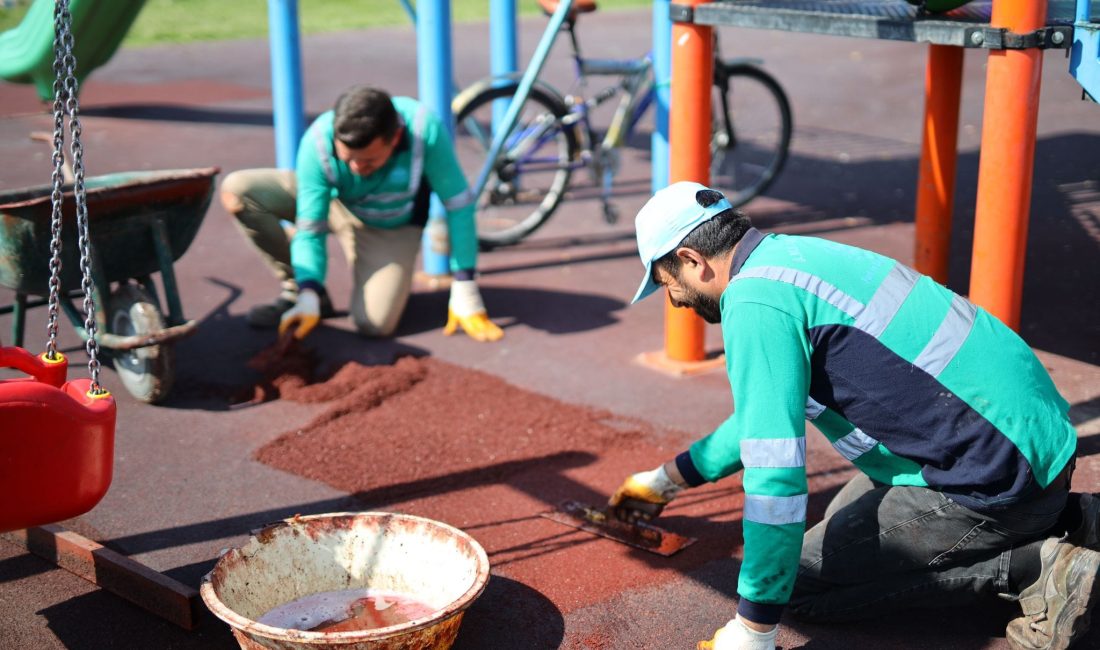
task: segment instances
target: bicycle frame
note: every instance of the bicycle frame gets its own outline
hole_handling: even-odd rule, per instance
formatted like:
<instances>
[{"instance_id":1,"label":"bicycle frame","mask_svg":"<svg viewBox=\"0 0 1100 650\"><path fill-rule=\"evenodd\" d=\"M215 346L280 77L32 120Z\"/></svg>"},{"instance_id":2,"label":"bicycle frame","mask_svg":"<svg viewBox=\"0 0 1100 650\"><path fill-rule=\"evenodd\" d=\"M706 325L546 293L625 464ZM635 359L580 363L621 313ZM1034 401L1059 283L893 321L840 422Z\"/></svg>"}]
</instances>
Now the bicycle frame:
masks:
<instances>
[{"instance_id":1,"label":"bicycle frame","mask_svg":"<svg viewBox=\"0 0 1100 650\"><path fill-rule=\"evenodd\" d=\"M652 75L652 53L650 52L639 58L623 59L602 59L586 58L582 55L573 23L567 21L566 25L573 51L574 69L577 84L583 88L591 76L610 76L619 77L619 83L598 93L594 97L579 104L587 130L587 135L591 137L594 133L588 115L590 110L612 98L620 92L624 93L601 144L602 149L606 151L617 148L624 143L655 98L655 87Z\"/></svg>"},{"instance_id":2,"label":"bicycle frame","mask_svg":"<svg viewBox=\"0 0 1100 650\"><path fill-rule=\"evenodd\" d=\"M486 161L470 191L473 197L480 196L485 187L503 147L505 139L514 127L520 111L527 99L535 80L540 73L557 33L573 6L573 0L561 0L551 19L530 63L524 73L515 94L499 124L495 126L495 131Z\"/></svg>"},{"instance_id":3,"label":"bicycle frame","mask_svg":"<svg viewBox=\"0 0 1100 650\"><path fill-rule=\"evenodd\" d=\"M515 243L543 223L560 203L574 172L583 167L600 191L605 220L613 224L618 213L611 201L613 181L619 166L619 154L659 95L651 54L627 59L585 58L581 52L575 18L569 18L575 0L560 0L529 63L522 73L492 76L477 81L459 94L454 104L462 119L463 137L469 138L479 159L476 182L471 184L471 195L487 201L489 233L478 241L486 248ZM721 59L716 41L714 49L714 98L721 101L711 140L712 166L743 203L765 189L784 162L790 139L790 106L779 84L759 67L758 59ZM538 78L551 49L563 29L570 34L575 85L564 92ZM738 113L754 125L741 134L734 127L733 79L737 79ZM589 94L589 80L598 76L613 77L609 85ZM613 109L607 129L600 135L593 127L598 112L601 126ZM615 97L617 105L602 111L596 109ZM516 221L515 212L533 210ZM765 127L757 128L757 116L763 116ZM763 93L758 103L754 93Z\"/></svg>"},{"instance_id":4,"label":"bicycle frame","mask_svg":"<svg viewBox=\"0 0 1100 650\"><path fill-rule=\"evenodd\" d=\"M615 60L609 59L585 59L581 57L572 22L568 17L573 5L573 0L562 0L552 15L533 56L520 81L518 88L499 123L494 125L494 133L486 161L470 191L473 196L479 196L487 183L495 162L507 144L514 144L521 137L531 137L531 126L516 134L511 132L552 47L563 25L568 25L578 79L582 81L590 76L613 75L623 77L623 84L619 87L611 87L593 98L575 105L578 117L569 121L567 125L581 120L584 124L584 144L591 142L593 133L588 115L589 110L615 96L621 90L627 90L599 150L606 153L621 145L654 100L655 90L650 73L652 66L650 54L638 59ZM574 169L600 162L599 158L593 158L590 145L582 150L582 159L570 165ZM637 93L648 76L649 83L640 101L636 101ZM542 161L518 158L516 165L535 165ZM535 142L541 147L547 136L543 135ZM605 178L604 185L608 185L609 179Z\"/></svg>"},{"instance_id":5,"label":"bicycle frame","mask_svg":"<svg viewBox=\"0 0 1100 650\"><path fill-rule=\"evenodd\" d=\"M608 59L586 58L582 56L572 20L562 24L569 33L573 52L575 78L577 85L583 88L590 77L603 76L619 77L619 83L608 87L590 97L568 95L564 99L571 107L571 114L561 121L565 129L577 124L583 127L577 131L580 136L581 156L568 165L571 170L592 166L594 176L602 176L604 193L608 196L616 165L610 159L611 153L623 145L656 97L656 89L652 73L652 58L650 54L634 59ZM504 144L518 173L563 168L556 158L528 156L527 151L536 151L553 138L553 124L534 124L510 135ZM595 132L590 117L590 111L623 92L611 122L597 150L593 150ZM524 151L513 149L517 143L525 143Z\"/></svg>"}]
</instances>

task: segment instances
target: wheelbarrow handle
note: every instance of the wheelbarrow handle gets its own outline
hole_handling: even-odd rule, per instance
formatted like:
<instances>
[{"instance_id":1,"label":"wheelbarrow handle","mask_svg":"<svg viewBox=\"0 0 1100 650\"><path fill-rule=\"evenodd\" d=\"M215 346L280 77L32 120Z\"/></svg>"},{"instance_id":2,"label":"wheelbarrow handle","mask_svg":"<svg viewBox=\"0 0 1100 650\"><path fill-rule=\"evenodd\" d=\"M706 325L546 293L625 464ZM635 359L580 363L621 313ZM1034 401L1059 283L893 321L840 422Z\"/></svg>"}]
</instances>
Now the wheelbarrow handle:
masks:
<instances>
[{"instance_id":1,"label":"wheelbarrow handle","mask_svg":"<svg viewBox=\"0 0 1100 650\"><path fill-rule=\"evenodd\" d=\"M39 381L59 388L65 383L67 375L67 359L61 353L57 353L57 359L52 361L47 358L45 352L36 357L21 347L8 346L10 347L0 347L0 368L13 368L29 375Z\"/></svg>"}]
</instances>

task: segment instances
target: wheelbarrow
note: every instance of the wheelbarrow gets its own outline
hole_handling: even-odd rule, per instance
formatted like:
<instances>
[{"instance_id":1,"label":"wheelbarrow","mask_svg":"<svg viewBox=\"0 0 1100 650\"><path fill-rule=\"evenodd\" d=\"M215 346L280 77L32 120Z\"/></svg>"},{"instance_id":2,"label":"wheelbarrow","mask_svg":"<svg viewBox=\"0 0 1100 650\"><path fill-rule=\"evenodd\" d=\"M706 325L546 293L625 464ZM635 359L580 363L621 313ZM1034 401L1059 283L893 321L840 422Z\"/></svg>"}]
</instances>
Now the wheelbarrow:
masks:
<instances>
[{"instance_id":1,"label":"wheelbarrow","mask_svg":"<svg viewBox=\"0 0 1100 650\"><path fill-rule=\"evenodd\" d=\"M128 392L144 402L156 403L167 397L174 381L174 357L173 342L194 332L196 322L184 318L173 266L191 244L201 224L212 197L218 167L117 173L86 178L93 288L98 308L96 313L99 345L111 355L117 374ZM12 344L22 347L27 309L48 305L51 226L51 186L45 185L0 192L0 286L15 291L15 303L0 306L0 314L13 313ZM82 294L77 229L69 223L63 225L60 307L86 341L83 315L71 301ZM75 220L74 198L70 184L63 195L65 222ZM159 271L163 288L165 312L151 274Z\"/></svg>"}]
</instances>

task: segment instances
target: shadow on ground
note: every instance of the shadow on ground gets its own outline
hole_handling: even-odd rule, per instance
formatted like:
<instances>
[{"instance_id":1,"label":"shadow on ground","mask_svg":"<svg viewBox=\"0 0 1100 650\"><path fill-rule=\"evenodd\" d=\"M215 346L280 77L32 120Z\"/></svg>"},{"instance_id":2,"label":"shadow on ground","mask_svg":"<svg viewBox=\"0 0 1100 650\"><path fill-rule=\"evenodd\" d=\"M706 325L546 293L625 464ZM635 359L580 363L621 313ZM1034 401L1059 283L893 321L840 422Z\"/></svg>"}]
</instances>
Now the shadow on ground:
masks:
<instances>
[{"instance_id":1,"label":"shadow on ground","mask_svg":"<svg viewBox=\"0 0 1100 650\"><path fill-rule=\"evenodd\" d=\"M81 115L89 116L150 121L167 121L172 122L272 127L273 123L273 113L268 110L255 110L212 108L149 103L128 103L126 104L92 106L80 109ZM304 124L311 124L319 114L306 114Z\"/></svg>"},{"instance_id":2,"label":"shadow on ground","mask_svg":"<svg viewBox=\"0 0 1100 650\"><path fill-rule=\"evenodd\" d=\"M482 650L486 648L500 648L551 649L558 648L564 636L564 620L561 611L541 593L522 583L502 576L493 575L488 583L485 592L470 608L464 618L454 649L459 650Z\"/></svg>"},{"instance_id":3,"label":"shadow on ground","mask_svg":"<svg viewBox=\"0 0 1100 650\"><path fill-rule=\"evenodd\" d=\"M403 501L498 483L513 477L523 477L535 470L563 474L569 470L588 465L596 460L591 453L565 451L545 456L517 461L509 461L434 477L385 486L340 497L290 505L261 511L112 538L110 544L124 553L135 555L163 549L235 537L273 522L299 514L304 515L337 512L379 509ZM216 559L212 559L171 569L166 574L186 584L197 585L203 575L211 569Z\"/></svg>"},{"instance_id":4,"label":"shadow on ground","mask_svg":"<svg viewBox=\"0 0 1100 650\"><path fill-rule=\"evenodd\" d=\"M561 292L538 288L517 288L481 286L481 294L492 318L505 329L519 325L553 334L567 334L587 331L612 325L619 321L614 313L626 307L625 301L585 292ZM449 293L445 290L412 294L396 335L403 336L441 328L445 323Z\"/></svg>"},{"instance_id":5,"label":"shadow on ground","mask_svg":"<svg viewBox=\"0 0 1100 650\"><path fill-rule=\"evenodd\" d=\"M64 585L75 585L80 594L27 614L50 629L62 646L71 650L98 650L117 647L186 650L230 650L239 648L226 625L212 616L198 603L196 629L188 631L178 627L117 596L97 588L43 560L20 550L19 554L0 561L0 579L4 582L40 575L40 581L55 590L69 590ZM0 644L7 648L31 648L16 630L0 630ZM14 548L0 541L5 553Z\"/></svg>"},{"instance_id":6,"label":"shadow on ground","mask_svg":"<svg viewBox=\"0 0 1100 650\"><path fill-rule=\"evenodd\" d=\"M231 406L232 398L243 389L255 385L261 378L260 373L248 366L249 360L256 354L277 342L277 332L273 330L256 330L247 323L247 308L239 306L230 310L242 292L238 287L221 280L208 278L209 282L226 289L227 297L203 317L193 336L175 343L176 373L175 386L162 406L170 408L194 408L208 410L223 410L248 407L244 405ZM388 364L403 356L428 356L427 350L392 339L369 339L348 330L327 326L323 320L307 340L307 347L316 353L318 361L317 376L329 376L345 364L355 362L366 366Z\"/></svg>"}]
</instances>

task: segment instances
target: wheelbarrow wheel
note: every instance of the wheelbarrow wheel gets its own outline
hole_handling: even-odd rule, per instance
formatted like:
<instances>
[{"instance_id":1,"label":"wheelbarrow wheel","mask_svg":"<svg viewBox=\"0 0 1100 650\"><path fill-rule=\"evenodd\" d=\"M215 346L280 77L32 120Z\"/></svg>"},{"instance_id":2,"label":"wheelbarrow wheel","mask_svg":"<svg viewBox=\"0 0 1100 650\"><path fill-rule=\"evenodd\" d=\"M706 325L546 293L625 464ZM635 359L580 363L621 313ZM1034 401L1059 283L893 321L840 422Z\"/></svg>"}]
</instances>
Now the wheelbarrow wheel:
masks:
<instances>
[{"instance_id":1,"label":"wheelbarrow wheel","mask_svg":"<svg viewBox=\"0 0 1100 650\"><path fill-rule=\"evenodd\" d=\"M115 369L124 386L134 396L145 403L157 403L166 397L172 386L174 378L174 351L171 344L164 343L130 350L112 350L112 356ZM123 283L111 295L108 306L110 333L122 336L150 334L164 329L164 321L154 300L144 289L134 284Z\"/></svg>"}]
</instances>

